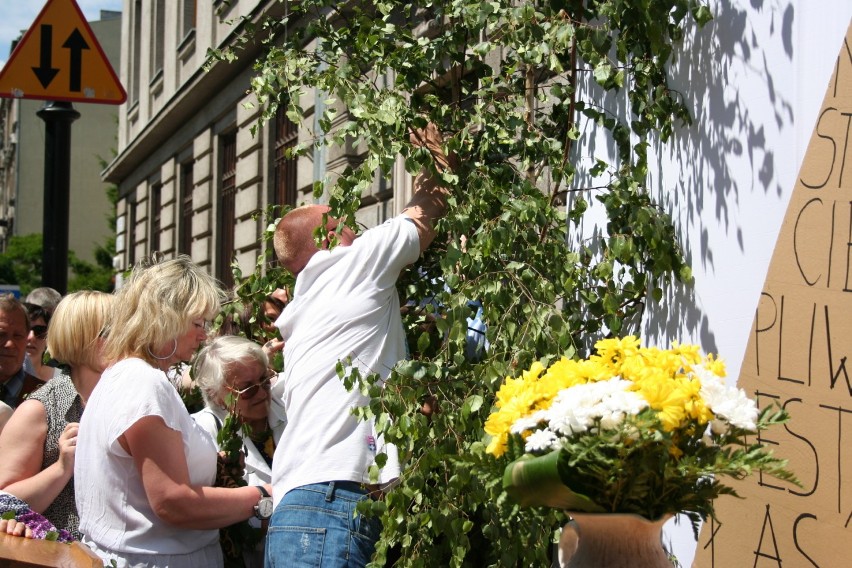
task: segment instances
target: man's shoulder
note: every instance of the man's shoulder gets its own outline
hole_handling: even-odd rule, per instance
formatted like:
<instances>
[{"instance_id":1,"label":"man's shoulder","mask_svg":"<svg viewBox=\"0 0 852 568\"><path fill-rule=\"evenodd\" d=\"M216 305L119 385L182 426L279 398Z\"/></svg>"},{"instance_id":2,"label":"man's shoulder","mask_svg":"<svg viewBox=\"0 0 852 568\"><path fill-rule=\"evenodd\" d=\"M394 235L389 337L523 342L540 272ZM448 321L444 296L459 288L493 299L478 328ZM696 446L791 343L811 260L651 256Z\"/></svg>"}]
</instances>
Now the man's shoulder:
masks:
<instances>
[{"instance_id":1,"label":"man's shoulder","mask_svg":"<svg viewBox=\"0 0 852 568\"><path fill-rule=\"evenodd\" d=\"M36 376L22 370L23 376L23 384L20 392L19 392L17 404L19 404L30 395L38 390L46 384L46 382Z\"/></svg>"},{"instance_id":2,"label":"man's shoulder","mask_svg":"<svg viewBox=\"0 0 852 568\"><path fill-rule=\"evenodd\" d=\"M353 247L358 246L360 240L360 246L374 247L381 246L392 248L405 247L404 243L410 241L412 245L419 246L419 240L416 223L407 215L403 213L387 219L382 223L368 229L357 238L353 243Z\"/></svg>"}]
</instances>

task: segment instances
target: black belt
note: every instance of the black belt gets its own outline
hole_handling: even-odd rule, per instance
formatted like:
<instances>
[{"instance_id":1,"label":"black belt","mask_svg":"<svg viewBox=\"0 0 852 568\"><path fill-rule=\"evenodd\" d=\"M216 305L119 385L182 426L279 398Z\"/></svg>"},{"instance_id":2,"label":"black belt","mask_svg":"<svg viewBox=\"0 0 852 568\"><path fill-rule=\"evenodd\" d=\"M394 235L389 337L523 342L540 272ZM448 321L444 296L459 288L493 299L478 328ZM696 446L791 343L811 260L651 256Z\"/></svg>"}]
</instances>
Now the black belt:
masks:
<instances>
[{"instance_id":1,"label":"black belt","mask_svg":"<svg viewBox=\"0 0 852 568\"><path fill-rule=\"evenodd\" d=\"M324 485L329 487L326 499L330 501L333 496L335 489L341 489L365 495L374 500L381 500L385 497L380 485L376 484L365 484L357 482L345 480L326 481L316 485Z\"/></svg>"}]
</instances>

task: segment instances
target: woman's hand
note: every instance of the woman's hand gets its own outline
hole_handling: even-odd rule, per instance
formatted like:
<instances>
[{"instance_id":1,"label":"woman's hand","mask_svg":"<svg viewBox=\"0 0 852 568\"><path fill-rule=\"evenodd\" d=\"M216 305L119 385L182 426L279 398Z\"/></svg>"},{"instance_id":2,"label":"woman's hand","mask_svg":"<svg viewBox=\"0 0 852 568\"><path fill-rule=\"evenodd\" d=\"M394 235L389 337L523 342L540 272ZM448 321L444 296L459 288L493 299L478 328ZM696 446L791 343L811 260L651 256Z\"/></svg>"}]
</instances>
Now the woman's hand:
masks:
<instances>
[{"instance_id":1,"label":"woman's hand","mask_svg":"<svg viewBox=\"0 0 852 568\"><path fill-rule=\"evenodd\" d=\"M21 536L27 538L33 538L32 530L23 523L13 519L8 520L6 519L0 519L0 534L8 534L14 536Z\"/></svg>"},{"instance_id":2,"label":"woman's hand","mask_svg":"<svg viewBox=\"0 0 852 568\"><path fill-rule=\"evenodd\" d=\"M282 339L272 339L263 344L263 349L267 356L270 361L271 361L276 353L282 351L285 343Z\"/></svg>"},{"instance_id":3,"label":"woman's hand","mask_svg":"<svg viewBox=\"0 0 852 568\"><path fill-rule=\"evenodd\" d=\"M232 488L242 486L246 484L242 481L245 474L245 456L241 450L239 454L239 460L235 462L230 459L226 453L220 451L217 456L217 470L216 479L214 483L215 487L221 487Z\"/></svg>"},{"instance_id":4,"label":"woman's hand","mask_svg":"<svg viewBox=\"0 0 852 568\"><path fill-rule=\"evenodd\" d=\"M67 424L58 441L59 449L59 456L58 460L64 470L73 472L76 452L76 446L79 427L79 423L74 422Z\"/></svg>"},{"instance_id":5,"label":"woman's hand","mask_svg":"<svg viewBox=\"0 0 852 568\"><path fill-rule=\"evenodd\" d=\"M59 457L57 461L42 469L44 458L44 446L47 435L47 416L44 404L38 400L28 399L19 405L0 435L0 489L14 495L27 503L34 512L42 513L51 504L73 476L74 458L76 447L77 423L73 424L73 429L64 431L59 440Z\"/></svg>"}]
</instances>

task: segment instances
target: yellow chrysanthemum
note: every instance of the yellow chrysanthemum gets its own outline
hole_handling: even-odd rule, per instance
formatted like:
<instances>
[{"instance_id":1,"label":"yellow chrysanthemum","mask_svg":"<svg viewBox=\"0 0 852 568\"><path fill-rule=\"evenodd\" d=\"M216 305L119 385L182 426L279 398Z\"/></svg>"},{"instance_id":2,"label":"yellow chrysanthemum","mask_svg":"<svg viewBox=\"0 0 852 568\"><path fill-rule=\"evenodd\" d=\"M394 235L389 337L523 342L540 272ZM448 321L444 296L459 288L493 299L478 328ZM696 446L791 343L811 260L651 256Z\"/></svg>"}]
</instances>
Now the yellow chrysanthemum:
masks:
<instances>
[{"instance_id":1,"label":"yellow chrysanthemum","mask_svg":"<svg viewBox=\"0 0 852 568\"><path fill-rule=\"evenodd\" d=\"M595 349L599 357L605 361L610 361L617 362L629 357L634 356L638 351L640 347L640 342L637 336L626 336L623 338L615 338L599 340L595 345Z\"/></svg>"},{"instance_id":2,"label":"yellow chrysanthemum","mask_svg":"<svg viewBox=\"0 0 852 568\"><path fill-rule=\"evenodd\" d=\"M720 359L716 359L712 353L708 354L704 361L704 367L709 371L720 377L727 377L726 369L724 361Z\"/></svg>"},{"instance_id":3,"label":"yellow chrysanthemum","mask_svg":"<svg viewBox=\"0 0 852 568\"><path fill-rule=\"evenodd\" d=\"M507 448L508 435L502 435L493 437L486 448L486 452L496 457L500 457L506 452Z\"/></svg>"},{"instance_id":4,"label":"yellow chrysanthemum","mask_svg":"<svg viewBox=\"0 0 852 568\"><path fill-rule=\"evenodd\" d=\"M683 407L676 404L669 404L671 405L666 405L656 414L661 423L664 431L669 432L677 429L682 425L686 416L686 413Z\"/></svg>"}]
</instances>

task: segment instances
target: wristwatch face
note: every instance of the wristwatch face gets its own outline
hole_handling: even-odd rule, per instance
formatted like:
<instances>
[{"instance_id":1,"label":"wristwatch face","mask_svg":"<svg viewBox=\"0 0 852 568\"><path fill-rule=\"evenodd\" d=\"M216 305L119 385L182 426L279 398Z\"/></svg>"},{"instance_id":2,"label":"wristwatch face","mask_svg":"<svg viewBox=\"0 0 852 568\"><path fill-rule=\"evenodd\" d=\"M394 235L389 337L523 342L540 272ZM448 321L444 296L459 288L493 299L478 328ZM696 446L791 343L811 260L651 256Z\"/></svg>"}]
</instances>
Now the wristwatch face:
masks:
<instances>
[{"instance_id":1,"label":"wristwatch face","mask_svg":"<svg viewBox=\"0 0 852 568\"><path fill-rule=\"evenodd\" d=\"M273 512L273 500L269 497L262 497L256 506L256 516L261 519L265 520L270 518Z\"/></svg>"}]
</instances>

